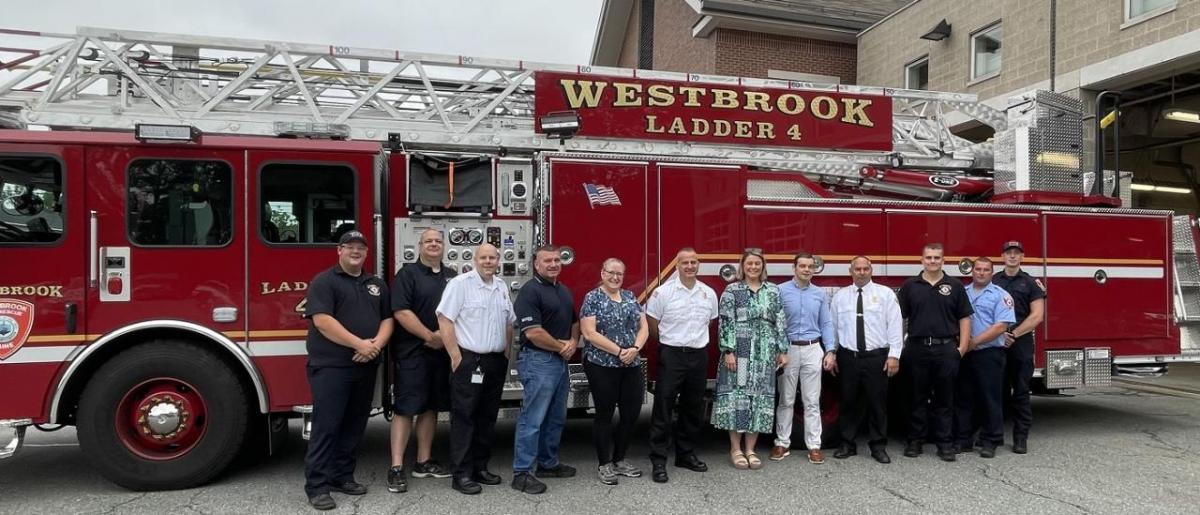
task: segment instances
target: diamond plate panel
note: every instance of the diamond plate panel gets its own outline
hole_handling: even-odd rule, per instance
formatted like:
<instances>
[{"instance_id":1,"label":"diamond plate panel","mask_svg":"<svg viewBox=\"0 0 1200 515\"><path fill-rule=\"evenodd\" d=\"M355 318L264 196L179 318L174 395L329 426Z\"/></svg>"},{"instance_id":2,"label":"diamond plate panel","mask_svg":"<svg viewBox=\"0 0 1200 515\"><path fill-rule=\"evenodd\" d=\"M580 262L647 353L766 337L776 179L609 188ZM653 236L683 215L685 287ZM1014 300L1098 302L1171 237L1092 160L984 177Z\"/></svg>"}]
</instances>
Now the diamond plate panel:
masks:
<instances>
[{"instance_id":1,"label":"diamond plate panel","mask_svg":"<svg viewBox=\"0 0 1200 515\"><path fill-rule=\"evenodd\" d=\"M1046 352L1046 358L1045 379L1047 388L1078 388L1083 386L1084 376L1084 350L1052 350Z\"/></svg>"},{"instance_id":2,"label":"diamond plate panel","mask_svg":"<svg viewBox=\"0 0 1200 515\"><path fill-rule=\"evenodd\" d=\"M1080 172L1083 160L1082 147L1082 105L1080 101L1064 95L1039 90L1013 99L1007 112L1010 130L998 132L996 136L995 176L997 193L1028 190L1079 193L1084 191L1084 179Z\"/></svg>"},{"instance_id":3,"label":"diamond plate panel","mask_svg":"<svg viewBox=\"0 0 1200 515\"><path fill-rule=\"evenodd\" d=\"M786 201L804 199L823 198L805 185L797 181L770 180L752 179L747 182L747 196L749 200L762 201Z\"/></svg>"},{"instance_id":4,"label":"diamond plate panel","mask_svg":"<svg viewBox=\"0 0 1200 515\"><path fill-rule=\"evenodd\" d=\"M1180 290L1179 294L1180 296L1178 305L1182 310L1180 319L1185 322L1191 322L1200 321L1200 288L1192 287L1185 287Z\"/></svg>"},{"instance_id":5,"label":"diamond plate panel","mask_svg":"<svg viewBox=\"0 0 1200 515\"><path fill-rule=\"evenodd\" d=\"M1111 349L1105 348L1087 348L1085 352L1084 383L1088 386L1110 386L1112 375L1112 356Z\"/></svg>"},{"instance_id":6,"label":"diamond plate panel","mask_svg":"<svg viewBox=\"0 0 1200 515\"><path fill-rule=\"evenodd\" d=\"M1185 215L1183 216L1174 216L1172 219L1173 245L1175 253L1187 252L1192 253L1196 252L1190 216Z\"/></svg>"},{"instance_id":7,"label":"diamond plate panel","mask_svg":"<svg viewBox=\"0 0 1200 515\"><path fill-rule=\"evenodd\" d=\"M1197 262L1195 254L1184 254L1175 256L1175 270L1176 278L1181 286L1196 286L1200 287L1200 263Z\"/></svg>"}]
</instances>

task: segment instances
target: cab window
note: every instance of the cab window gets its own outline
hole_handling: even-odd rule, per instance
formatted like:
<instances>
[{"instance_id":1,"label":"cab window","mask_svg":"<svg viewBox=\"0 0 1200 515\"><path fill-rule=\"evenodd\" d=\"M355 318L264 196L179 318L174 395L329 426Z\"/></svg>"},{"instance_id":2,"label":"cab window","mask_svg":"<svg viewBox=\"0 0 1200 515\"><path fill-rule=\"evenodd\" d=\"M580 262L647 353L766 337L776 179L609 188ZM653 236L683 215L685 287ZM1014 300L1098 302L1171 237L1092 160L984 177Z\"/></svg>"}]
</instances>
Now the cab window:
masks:
<instances>
[{"instance_id":1,"label":"cab window","mask_svg":"<svg viewBox=\"0 0 1200 515\"><path fill-rule=\"evenodd\" d=\"M135 245L148 246L224 246L231 241L233 232L232 183L232 170L229 164L221 161L195 160L141 159L130 164L127 177L127 224L130 241Z\"/></svg>"},{"instance_id":2,"label":"cab window","mask_svg":"<svg viewBox=\"0 0 1200 515\"><path fill-rule=\"evenodd\" d=\"M273 163L263 167L260 172L260 196L259 207L260 235L264 241L274 244L321 244L336 243L342 234L354 229L357 198L353 171L349 166L339 165Z\"/></svg>"},{"instance_id":3,"label":"cab window","mask_svg":"<svg viewBox=\"0 0 1200 515\"><path fill-rule=\"evenodd\" d=\"M0 156L0 243L32 244L57 242L62 238L64 230L63 217L63 181L62 166L55 158L35 156Z\"/></svg>"}]
</instances>

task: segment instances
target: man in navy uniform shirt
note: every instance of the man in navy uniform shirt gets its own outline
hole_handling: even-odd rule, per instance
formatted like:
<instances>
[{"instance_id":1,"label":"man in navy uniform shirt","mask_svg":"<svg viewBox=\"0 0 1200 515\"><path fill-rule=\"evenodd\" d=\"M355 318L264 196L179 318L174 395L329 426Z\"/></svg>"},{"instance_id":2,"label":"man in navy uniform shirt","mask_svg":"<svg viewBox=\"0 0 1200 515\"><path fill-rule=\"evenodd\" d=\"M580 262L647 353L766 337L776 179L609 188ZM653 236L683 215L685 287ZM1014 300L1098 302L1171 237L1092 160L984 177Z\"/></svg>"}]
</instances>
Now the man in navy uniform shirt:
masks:
<instances>
[{"instance_id":1,"label":"man in navy uniform shirt","mask_svg":"<svg viewBox=\"0 0 1200 515\"><path fill-rule=\"evenodd\" d=\"M1030 402L1030 387L1034 366L1034 333L1044 318L1046 290L1043 284L1021 269L1024 253L1022 244L1018 241L1008 241L1002 246L1005 265L1003 272L994 276L993 282L1003 288L1013 297L1016 323L1005 335L1008 346L1004 387L1003 391L1006 404L1013 414L1013 438L1012 449L1014 453L1023 454L1027 453L1027 440L1032 420L1032 412Z\"/></svg>"},{"instance_id":2,"label":"man in navy uniform shirt","mask_svg":"<svg viewBox=\"0 0 1200 515\"><path fill-rule=\"evenodd\" d=\"M336 491L351 495L364 495L368 489L354 480L355 454L368 420L374 390L378 355L393 333L392 316L386 282L362 269L369 250L366 238L360 231L349 231L340 237L337 249L338 264L316 275L310 283L306 300L305 317L311 320L306 343L308 356L307 375L311 390L313 407L311 434L305 459L306 477L305 491L312 506L321 511L337 507L330 491Z\"/></svg>"},{"instance_id":3,"label":"man in navy uniform shirt","mask_svg":"<svg viewBox=\"0 0 1200 515\"><path fill-rule=\"evenodd\" d=\"M901 360L911 372L911 389L908 440L904 453L905 457L918 457L923 451L923 440L927 435L936 444L939 458L945 461L955 461L955 451L951 440L953 395L960 358L967 352L971 334L972 307L961 282L946 275L942 269L944 253L942 245L932 242L925 246L922 253L923 272L905 282L899 291L898 300L907 325L908 334Z\"/></svg>"},{"instance_id":4,"label":"man in navy uniform shirt","mask_svg":"<svg viewBox=\"0 0 1200 515\"><path fill-rule=\"evenodd\" d=\"M547 488L537 477L572 477L577 472L574 468L559 461L559 446L566 416L569 381L567 362L575 352L580 330L572 293L557 280L562 267L559 250L552 246L542 246L534 252L535 277L522 287L514 304L521 344L517 368L524 390L521 412L516 425L512 488L530 494L542 494Z\"/></svg>"}]
</instances>

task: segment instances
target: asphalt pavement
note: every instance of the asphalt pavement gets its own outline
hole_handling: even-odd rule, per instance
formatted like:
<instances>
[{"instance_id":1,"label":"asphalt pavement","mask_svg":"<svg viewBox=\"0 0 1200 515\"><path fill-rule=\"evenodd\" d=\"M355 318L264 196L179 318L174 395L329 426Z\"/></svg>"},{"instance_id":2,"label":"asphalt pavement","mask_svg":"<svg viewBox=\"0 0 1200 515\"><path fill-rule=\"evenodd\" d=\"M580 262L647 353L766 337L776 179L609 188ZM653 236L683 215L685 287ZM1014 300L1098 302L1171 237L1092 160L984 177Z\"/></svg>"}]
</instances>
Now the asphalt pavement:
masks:
<instances>
[{"instance_id":1,"label":"asphalt pavement","mask_svg":"<svg viewBox=\"0 0 1200 515\"><path fill-rule=\"evenodd\" d=\"M503 486L486 487L481 495L467 497L450 489L448 479L411 479L408 493L391 495L383 485L388 461L388 423L378 417L370 422L359 461L358 480L372 489L362 498L334 494L339 506L333 513L511 514L556 513L1002 513L1195 513L1200 501L1200 405L1191 394L1165 390L1149 391L1136 384L1122 383L1114 387L1034 399L1035 422L1028 455L1015 455L1005 446L993 460L965 454L955 463L942 463L930 451L918 458L904 458L897 439L889 447L894 463L880 466L864 454L841 461L829 457L824 465L809 464L798 450L784 462L767 462L763 471L738 471L729 466L726 435L710 429L701 456L711 468L704 474L669 467L670 483L654 484L648 476L605 487L596 481L590 419L571 419L564 433L563 460L581 471L576 478L546 480L550 491L535 497L509 488L513 421L502 421L497 434L500 442L490 468L505 478ZM303 443L294 424L290 445L279 455L233 469L208 486L182 491L142 493L126 491L102 479L87 463L70 428L52 433L31 432L22 454L0 463L0 513L82 513L105 514L148 513L312 513L303 494ZM629 458L648 470L647 439L649 411L647 406L637 428ZM1192 367L1165 385L1200 391L1200 367ZM444 457L449 425L440 424L434 454ZM765 457L771 443L764 437L758 452ZM1195 384L1178 378L1193 373Z\"/></svg>"}]
</instances>

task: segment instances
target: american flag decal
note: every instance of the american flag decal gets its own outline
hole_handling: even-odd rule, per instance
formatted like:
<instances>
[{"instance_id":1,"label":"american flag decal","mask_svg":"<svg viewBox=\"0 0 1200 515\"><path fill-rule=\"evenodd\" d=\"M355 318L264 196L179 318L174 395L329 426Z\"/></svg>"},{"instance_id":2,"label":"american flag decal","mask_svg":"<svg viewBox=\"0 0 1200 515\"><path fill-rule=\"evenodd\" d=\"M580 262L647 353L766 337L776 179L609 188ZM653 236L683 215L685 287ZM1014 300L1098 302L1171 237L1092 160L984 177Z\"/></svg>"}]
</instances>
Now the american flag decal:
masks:
<instances>
[{"instance_id":1,"label":"american flag decal","mask_svg":"<svg viewBox=\"0 0 1200 515\"><path fill-rule=\"evenodd\" d=\"M584 188L591 207L593 208L598 205L618 206L622 205L618 196L614 190L607 186L585 183Z\"/></svg>"}]
</instances>

